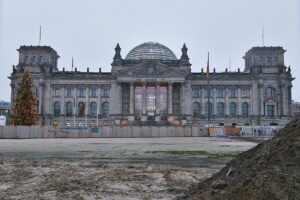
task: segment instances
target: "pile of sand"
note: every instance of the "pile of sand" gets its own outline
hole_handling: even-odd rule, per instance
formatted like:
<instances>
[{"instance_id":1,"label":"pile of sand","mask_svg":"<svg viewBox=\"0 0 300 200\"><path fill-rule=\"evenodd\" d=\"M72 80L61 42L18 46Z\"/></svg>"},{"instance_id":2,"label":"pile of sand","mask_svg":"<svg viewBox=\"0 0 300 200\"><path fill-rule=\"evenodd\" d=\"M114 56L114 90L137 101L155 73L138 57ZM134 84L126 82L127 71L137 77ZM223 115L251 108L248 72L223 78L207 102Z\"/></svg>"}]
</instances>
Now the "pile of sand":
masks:
<instances>
[{"instance_id":1,"label":"pile of sand","mask_svg":"<svg viewBox=\"0 0 300 200\"><path fill-rule=\"evenodd\" d=\"M187 192L183 198L184 199L290 199L300 199L300 120L296 120L290 123L275 136L272 139L262 143L238 156L230 162L219 172L210 178L201 183L195 188Z\"/></svg>"}]
</instances>

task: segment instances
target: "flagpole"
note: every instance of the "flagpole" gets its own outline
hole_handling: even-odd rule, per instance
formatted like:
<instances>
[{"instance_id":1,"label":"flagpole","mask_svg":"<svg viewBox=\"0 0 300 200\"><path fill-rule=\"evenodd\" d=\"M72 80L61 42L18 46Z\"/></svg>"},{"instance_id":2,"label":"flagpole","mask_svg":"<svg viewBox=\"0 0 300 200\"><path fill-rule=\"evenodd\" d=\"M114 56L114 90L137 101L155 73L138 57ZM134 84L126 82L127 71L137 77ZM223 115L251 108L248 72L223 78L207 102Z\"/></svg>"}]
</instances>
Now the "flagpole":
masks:
<instances>
[{"instance_id":1,"label":"flagpole","mask_svg":"<svg viewBox=\"0 0 300 200\"><path fill-rule=\"evenodd\" d=\"M209 53L208 51L208 55L207 70L207 81L208 95L208 106L207 104L208 108L208 124L210 124L211 113L210 98L210 90L209 75Z\"/></svg>"},{"instance_id":2,"label":"flagpole","mask_svg":"<svg viewBox=\"0 0 300 200\"><path fill-rule=\"evenodd\" d=\"M97 108L97 117L96 115L97 123L97 128L99 124L98 121L98 105Z\"/></svg>"},{"instance_id":3,"label":"flagpole","mask_svg":"<svg viewBox=\"0 0 300 200\"><path fill-rule=\"evenodd\" d=\"M75 120L76 110L76 94L74 94L74 105L73 103L74 111L74 116L73 118L74 128L76 127L75 123L76 124Z\"/></svg>"},{"instance_id":4,"label":"flagpole","mask_svg":"<svg viewBox=\"0 0 300 200\"><path fill-rule=\"evenodd\" d=\"M41 44L41 26L40 24L39 37L39 45L38 46L42 45Z\"/></svg>"}]
</instances>

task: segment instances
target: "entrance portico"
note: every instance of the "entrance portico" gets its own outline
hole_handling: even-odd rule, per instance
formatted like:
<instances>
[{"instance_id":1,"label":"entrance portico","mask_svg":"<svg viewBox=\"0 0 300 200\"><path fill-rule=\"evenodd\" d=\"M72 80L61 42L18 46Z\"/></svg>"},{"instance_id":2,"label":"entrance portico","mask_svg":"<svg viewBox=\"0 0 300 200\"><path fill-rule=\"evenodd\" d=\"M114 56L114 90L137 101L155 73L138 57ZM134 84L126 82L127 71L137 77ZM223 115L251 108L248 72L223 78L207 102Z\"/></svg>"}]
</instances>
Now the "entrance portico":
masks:
<instances>
[{"instance_id":1,"label":"entrance portico","mask_svg":"<svg viewBox=\"0 0 300 200\"><path fill-rule=\"evenodd\" d=\"M122 87L122 111L121 115L123 119L127 119L127 115L129 121L154 121L158 122L162 120L167 120L168 117L172 116L173 103L172 100L173 92L172 88L173 82L149 81L143 81L138 80L129 82L123 82L119 83ZM128 114L126 108L128 99L130 102L130 109L129 107L130 112ZM126 86L130 87L129 89L130 93L126 95Z\"/></svg>"}]
</instances>

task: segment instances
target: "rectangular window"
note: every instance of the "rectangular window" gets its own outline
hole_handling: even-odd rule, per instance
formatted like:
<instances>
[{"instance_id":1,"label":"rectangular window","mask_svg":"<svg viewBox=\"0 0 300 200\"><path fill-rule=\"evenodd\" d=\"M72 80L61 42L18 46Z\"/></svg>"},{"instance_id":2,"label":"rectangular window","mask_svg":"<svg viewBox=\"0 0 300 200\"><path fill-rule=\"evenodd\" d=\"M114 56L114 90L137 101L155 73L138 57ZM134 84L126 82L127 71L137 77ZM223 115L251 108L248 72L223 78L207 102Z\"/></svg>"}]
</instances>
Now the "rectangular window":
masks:
<instances>
[{"instance_id":1,"label":"rectangular window","mask_svg":"<svg viewBox=\"0 0 300 200\"><path fill-rule=\"evenodd\" d=\"M208 96L212 97L213 90L212 92L211 88L209 91L209 89L205 89L205 95L206 99Z\"/></svg>"},{"instance_id":2,"label":"rectangular window","mask_svg":"<svg viewBox=\"0 0 300 200\"><path fill-rule=\"evenodd\" d=\"M274 105L267 105L267 117L274 117Z\"/></svg>"},{"instance_id":3,"label":"rectangular window","mask_svg":"<svg viewBox=\"0 0 300 200\"><path fill-rule=\"evenodd\" d=\"M55 96L60 96L60 89L59 88L55 88L54 93Z\"/></svg>"},{"instance_id":4,"label":"rectangular window","mask_svg":"<svg viewBox=\"0 0 300 200\"><path fill-rule=\"evenodd\" d=\"M38 63L41 64L42 62L42 56L39 56L39 58Z\"/></svg>"},{"instance_id":5,"label":"rectangular window","mask_svg":"<svg viewBox=\"0 0 300 200\"><path fill-rule=\"evenodd\" d=\"M229 97L237 97L237 92L235 88L231 88L229 93Z\"/></svg>"},{"instance_id":6,"label":"rectangular window","mask_svg":"<svg viewBox=\"0 0 300 200\"><path fill-rule=\"evenodd\" d=\"M71 88L67 88L67 97L71 97L72 95L72 89Z\"/></svg>"},{"instance_id":7,"label":"rectangular window","mask_svg":"<svg viewBox=\"0 0 300 200\"><path fill-rule=\"evenodd\" d=\"M84 97L85 95L84 94L84 90L85 89L81 88L79 90L79 97Z\"/></svg>"},{"instance_id":8,"label":"rectangular window","mask_svg":"<svg viewBox=\"0 0 300 200\"><path fill-rule=\"evenodd\" d=\"M199 98L200 96L200 88L193 88L192 91L193 98Z\"/></svg>"},{"instance_id":9,"label":"rectangular window","mask_svg":"<svg viewBox=\"0 0 300 200\"><path fill-rule=\"evenodd\" d=\"M97 89L96 88L92 88L91 91L91 96L93 97L97 97Z\"/></svg>"},{"instance_id":10,"label":"rectangular window","mask_svg":"<svg viewBox=\"0 0 300 200\"><path fill-rule=\"evenodd\" d=\"M25 64L29 64L30 63L29 56L30 55L26 55L25 58Z\"/></svg>"},{"instance_id":11,"label":"rectangular window","mask_svg":"<svg viewBox=\"0 0 300 200\"><path fill-rule=\"evenodd\" d=\"M109 97L110 93L109 95L109 88L104 88L103 91L103 97Z\"/></svg>"},{"instance_id":12,"label":"rectangular window","mask_svg":"<svg viewBox=\"0 0 300 200\"><path fill-rule=\"evenodd\" d=\"M221 98L224 97L224 89L219 88L218 90L217 88L217 97Z\"/></svg>"},{"instance_id":13,"label":"rectangular window","mask_svg":"<svg viewBox=\"0 0 300 200\"><path fill-rule=\"evenodd\" d=\"M250 95L250 90L248 89L243 89L242 92L242 97L249 97Z\"/></svg>"}]
</instances>

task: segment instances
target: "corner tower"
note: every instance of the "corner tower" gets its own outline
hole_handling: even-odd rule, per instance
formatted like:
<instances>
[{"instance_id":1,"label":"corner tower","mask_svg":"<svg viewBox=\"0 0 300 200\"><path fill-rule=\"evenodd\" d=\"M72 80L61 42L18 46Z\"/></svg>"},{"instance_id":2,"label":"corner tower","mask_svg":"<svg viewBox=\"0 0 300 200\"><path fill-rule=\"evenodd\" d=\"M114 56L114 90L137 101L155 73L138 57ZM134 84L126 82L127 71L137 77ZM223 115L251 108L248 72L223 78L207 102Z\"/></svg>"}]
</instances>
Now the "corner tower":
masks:
<instances>
[{"instance_id":1,"label":"corner tower","mask_svg":"<svg viewBox=\"0 0 300 200\"><path fill-rule=\"evenodd\" d=\"M22 46L17 50L19 53L19 60L18 64L15 69L15 67L14 66L13 72L23 72L25 68L29 70L32 73L37 73L41 72L46 73L58 71L57 64L57 63L59 56L55 50L49 46Z\"/></svg>"}]
</instances>

